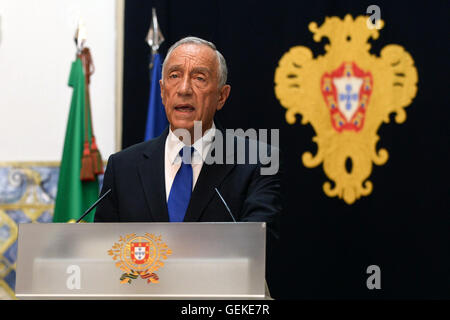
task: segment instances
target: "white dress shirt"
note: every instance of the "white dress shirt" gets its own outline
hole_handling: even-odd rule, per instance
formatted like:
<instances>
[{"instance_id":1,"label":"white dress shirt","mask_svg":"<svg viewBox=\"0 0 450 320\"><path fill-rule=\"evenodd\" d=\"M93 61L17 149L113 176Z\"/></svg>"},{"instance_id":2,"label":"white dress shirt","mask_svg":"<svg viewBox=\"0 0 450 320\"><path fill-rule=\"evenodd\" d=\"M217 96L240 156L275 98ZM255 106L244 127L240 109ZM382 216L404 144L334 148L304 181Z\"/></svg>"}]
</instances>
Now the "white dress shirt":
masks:
<instances>
[{"instance_id":1,"label":"white dress shirt","mask_svg":"<svg viewBox=\"0 0 450 320\"><path fill-rule=\"evenodd\" d=\"M179 154L180 150L186 145L173 133L169 126L169 132L166 139L165 146L165 177L166 197L166 201L168 200L171 188L175 177L181 165L181 158ZM193 144L194 150L192 157L193 181L192 189L194 189L196 183L200 173L201 169L212 144L216 128L214 122L211 128L206 131L204 135Z\"/></svg>"}]
</instances>

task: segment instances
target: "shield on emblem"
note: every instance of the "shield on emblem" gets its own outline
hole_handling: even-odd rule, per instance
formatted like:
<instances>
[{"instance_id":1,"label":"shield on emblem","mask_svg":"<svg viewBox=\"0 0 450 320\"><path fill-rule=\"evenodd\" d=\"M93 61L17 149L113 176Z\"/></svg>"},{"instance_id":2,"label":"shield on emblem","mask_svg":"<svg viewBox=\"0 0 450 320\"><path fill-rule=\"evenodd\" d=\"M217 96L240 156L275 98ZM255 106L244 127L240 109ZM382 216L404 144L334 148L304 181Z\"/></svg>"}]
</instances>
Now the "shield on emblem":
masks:
<instances>
[{"instance_id":1,"label":"shield on emblem","mask_svg":"<svg viewBox=\"0 0 450 320\"><path fill-rule=\"evenodd\" d=\"M148 260L149 256L149 243L147 242L137 242L139 243L133 242L135 243L131 243L131 258L134 264L142 264L146 262Z\"/></svg>"},{"instance_id":2,"label":"shield on emblem","mask_svg":"<svg viewBox=\"0 0 450 320\"><path fill-rule=\"evenodd\" d=\"M337 90L338 104L339 109L349 123L352 118L358 107L359 99L359 94L361 86L363 82L362 78L352 77L342 77L333 79L334 84Z\"/></svg>"},{"instance_id":3,"label":"shield on emblem","mask_svg":"<svg viewBox=\"0 0 450 320\"><path fill-rule=\"evenodd\" d=\"M357 132L362 129L366 111L372 91L373 83L371 72L366 72L359 68L354 62L348 63L343 62L339 68L331 72L327 72L322 76L321 83L322 92L324 100L330 111L331 119L333 127L336 131L341 132L344 130L353 130Z\"/></svg>"}]
</instances>

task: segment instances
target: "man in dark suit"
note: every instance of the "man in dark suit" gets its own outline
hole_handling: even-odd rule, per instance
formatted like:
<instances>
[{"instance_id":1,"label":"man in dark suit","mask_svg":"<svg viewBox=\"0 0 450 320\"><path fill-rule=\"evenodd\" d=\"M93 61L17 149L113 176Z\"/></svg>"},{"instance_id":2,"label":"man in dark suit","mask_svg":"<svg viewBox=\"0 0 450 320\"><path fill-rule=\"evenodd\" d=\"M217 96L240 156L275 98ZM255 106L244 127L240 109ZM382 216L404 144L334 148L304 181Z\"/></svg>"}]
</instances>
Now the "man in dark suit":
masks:
<instances>
[{"instance_id":1,"label":"man in dark suit","mask_svg":"<svg viewBox=\"0 0 450 320\"><path fill-rule=\"evenodd\" d=\"M225 60L212 43L198 38L187 37L174 44L169 50L163 65L163 73L161 83L161 96L170 125L160 136L152 140L135 145L113 155L109 158L103 184L102 193L111 188L111 192L98 207L95 216L95 222L223 222L236 220L241 222L248 221L268 222L269 240L278 236L276 221L282 209L280 186L280 169L272 174L262 174L265 166L259 159L253 163L238 161L239 151L244 149L244 158L249 158L263 148L269 157L279 150L263 144L253 144L250 140L228 134L214 123L214 114L222 108L230 92L230 86L226 84L227 71ZM225 148L227 141L232 141L233 148ZM244 147L239 149L239 142Z\"/></svg>"}]
</instances>

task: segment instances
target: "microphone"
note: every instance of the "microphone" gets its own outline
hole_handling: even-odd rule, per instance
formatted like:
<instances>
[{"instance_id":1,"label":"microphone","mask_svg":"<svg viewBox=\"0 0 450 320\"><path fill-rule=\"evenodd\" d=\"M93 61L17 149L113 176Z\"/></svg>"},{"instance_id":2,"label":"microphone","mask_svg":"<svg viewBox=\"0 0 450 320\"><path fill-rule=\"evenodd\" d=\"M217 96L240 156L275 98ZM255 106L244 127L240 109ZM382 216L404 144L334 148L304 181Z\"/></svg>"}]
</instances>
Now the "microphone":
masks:
<instances>
[{"instance_id":1,"label":"microphone","mask_svg":"<svg viewBox=\"0 0 450 320\"><path fill-rule=\"evenodd\" d=\"M95 203L91 205L91 207L87 209L83 215L75 222L78 223L88 214L103 200L106 196L107 195L111 192L111 189L108 189Z\"/></svg>"},{"instance_id":2,"label":"microphone","mask_svg":"<svg viewBox=\"0 0 450 320\"><path fill-rule=\"evenodd\" d=\"M216 193L217 193L227 210L230 215L235 223L236 223L236 221L231 211L226 202L216 187L215 189Z\"/></svg>"}]
</instances>

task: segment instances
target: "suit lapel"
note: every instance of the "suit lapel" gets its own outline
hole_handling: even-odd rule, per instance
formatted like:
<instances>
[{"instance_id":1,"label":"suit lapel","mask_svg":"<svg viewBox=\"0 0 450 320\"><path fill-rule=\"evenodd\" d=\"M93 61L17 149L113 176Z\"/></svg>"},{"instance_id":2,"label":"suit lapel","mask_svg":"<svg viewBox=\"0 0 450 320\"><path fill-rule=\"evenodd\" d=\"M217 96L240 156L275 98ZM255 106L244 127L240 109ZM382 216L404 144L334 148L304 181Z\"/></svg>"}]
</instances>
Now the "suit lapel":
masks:
<instances>
[{"instance_id":1,"label":"suit lapel","mask_svg":"<svg viewBox=\"0 0 450 320\"><path fill-rule=\"evenodd\" d=\"M165 167L164 163L165 155L165 142L169 128L167 128L160 136L150 143L148 147L144 152L141 161L138 165L138 170L152 220L156 222L168 222L169 220L166 198L165 183Z\"/></svg>"},{"instance_id":2,"label":"suit lapel","mask_svg":"<svg viewBox=\"0 0 450 320\"><path fill-rule=\"evenodd\" d=\"M193 191L187 211L184 220L186 222L198 222L204 210L215 194L216 193L214 188L219 187L220 184L228 174L234 168L235 164L226 164L226 159L223 159L224 164L218 164L214 163L209 165L205 162L203 165L199 176ZM234 157L234 153L226 154L225 150L226 143L226 139L231 137L226 137L222 128L218 127L218 128L222 133L225 138L223 142L223 155L227 158ZM214 153L214 148L211 148L208 157L212 157Z\"/></svg>"}]
</instances>

